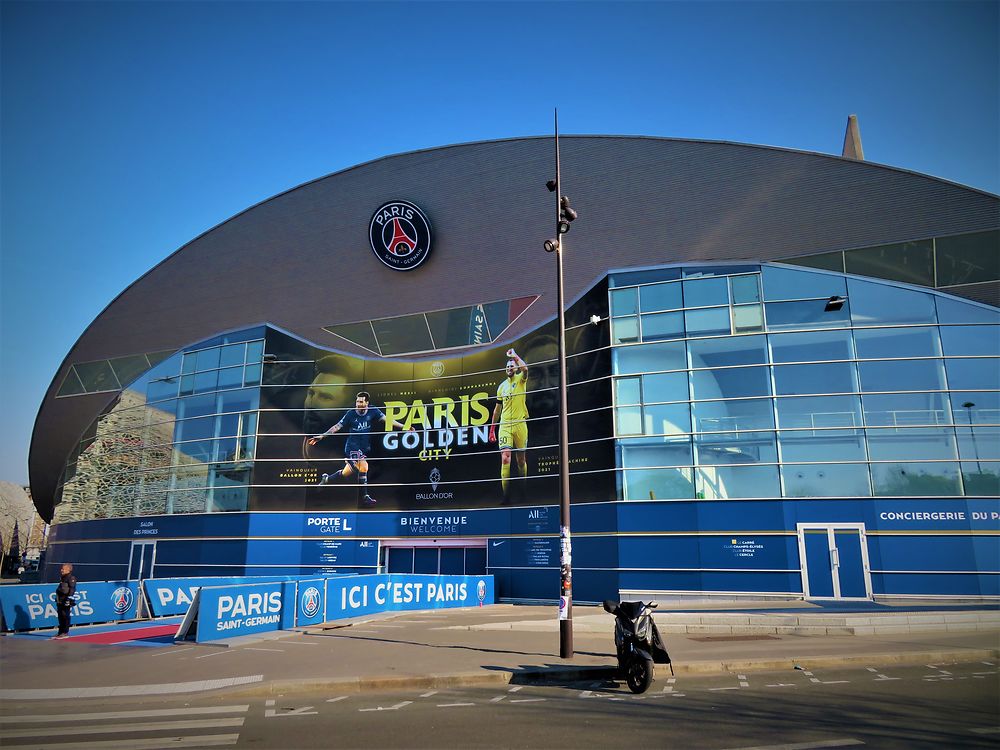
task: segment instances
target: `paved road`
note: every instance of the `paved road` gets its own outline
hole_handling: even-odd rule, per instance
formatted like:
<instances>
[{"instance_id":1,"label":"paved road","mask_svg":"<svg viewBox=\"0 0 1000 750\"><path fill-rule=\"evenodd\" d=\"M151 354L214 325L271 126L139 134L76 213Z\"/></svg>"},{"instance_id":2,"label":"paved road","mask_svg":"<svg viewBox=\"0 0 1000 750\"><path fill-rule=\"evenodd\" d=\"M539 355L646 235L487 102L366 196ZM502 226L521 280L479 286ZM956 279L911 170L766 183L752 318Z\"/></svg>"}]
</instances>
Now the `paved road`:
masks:
<instances>
[{"instance_id":1,"label":"paved road","mask_svg":"<svg viewBox=\"0 0 1000 750\"><path fill-rule=\"evenodd\" d=\"M611 683L569 683L561 685L521 685L327 695L315 692L244 700L203 694L185 699L118 698L65 701L5 701L0 708L0 744L5 750L127 748L137 750L226 746L268 748L459 748L635 746L720 749L772 748L776 750L845 747L906 748L996 748L1000 737L1000 677L996 661L904 667L876 666L708 676L659 674L648 694L633 697L622 685Z\"/></svg>"}]
</instances>

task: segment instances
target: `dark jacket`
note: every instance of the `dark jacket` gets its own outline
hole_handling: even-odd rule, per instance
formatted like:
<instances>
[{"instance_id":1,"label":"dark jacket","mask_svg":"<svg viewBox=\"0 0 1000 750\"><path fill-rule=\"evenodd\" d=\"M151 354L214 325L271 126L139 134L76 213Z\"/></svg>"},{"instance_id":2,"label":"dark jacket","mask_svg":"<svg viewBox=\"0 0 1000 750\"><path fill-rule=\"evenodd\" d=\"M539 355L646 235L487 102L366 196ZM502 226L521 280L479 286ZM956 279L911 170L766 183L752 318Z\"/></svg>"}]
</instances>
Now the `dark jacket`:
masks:
<instances>
[{"instance_id":1,"label":"dark jacket","mask_svg":"<svg viewBox=\"0 0 1000 750\"><path fill-rule=\"evenodd\" d=\"M60 582L56 589L57 604L60 606L71 606L76 603L73 599L76 589L76 579L71 572L61 576Z\"/></svg>"}]
</instances>

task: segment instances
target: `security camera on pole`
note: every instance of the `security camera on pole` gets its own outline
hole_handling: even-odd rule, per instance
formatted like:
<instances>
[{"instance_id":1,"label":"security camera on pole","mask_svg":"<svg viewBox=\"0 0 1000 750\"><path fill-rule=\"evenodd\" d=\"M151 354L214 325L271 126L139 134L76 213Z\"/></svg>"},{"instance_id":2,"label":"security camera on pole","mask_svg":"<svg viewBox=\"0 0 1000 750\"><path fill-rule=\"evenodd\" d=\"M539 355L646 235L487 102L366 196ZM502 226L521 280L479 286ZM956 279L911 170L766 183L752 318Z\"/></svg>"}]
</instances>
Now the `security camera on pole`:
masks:
<instances>
[{"instance_id":1,"label":"security camera on pole","mask_svg":"<svg viewBox=\"0 0 1000 750\"><path fill-rule=\"evenodd\" d=\"M572 621L572 567L570 521L570 503L566 351L564 308L563 259L563 238L578 215L570 206L569 198L561 193L561 182L558 128L558 112L554 112L555 157L556 177L545 184L548 190L556 194L556 238L544 241L544 250L556 253L557 279L559 385L560 405L559 412L560 426L559 441L560 461L560 586L559 609L560 633L560 658L570 658L574 656Z\"/></svg>"}]
</instances>

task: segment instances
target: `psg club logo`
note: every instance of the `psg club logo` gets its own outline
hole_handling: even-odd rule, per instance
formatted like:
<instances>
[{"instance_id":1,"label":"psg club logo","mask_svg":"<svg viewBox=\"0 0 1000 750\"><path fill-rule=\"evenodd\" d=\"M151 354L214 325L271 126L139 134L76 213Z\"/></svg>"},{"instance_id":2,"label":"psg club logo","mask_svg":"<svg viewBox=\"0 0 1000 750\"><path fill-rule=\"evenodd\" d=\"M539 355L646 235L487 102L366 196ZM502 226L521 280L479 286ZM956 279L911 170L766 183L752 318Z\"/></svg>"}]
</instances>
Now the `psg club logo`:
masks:
<instances>
[{"instance_id":1,"label":"psg club logo","mask_svg":"<svg viewBox=\"0 0 1000 750\"><path fill-rule=\"evenodd\" d=\"M302 613L305 617L310 618L314 617L319 612L320 606L320 591L315 587L310 586L303 591L300 600L300 605Z\"/></svg>"},{"instance_id":2,"label":"psg club logo","mask_svg":"<svg viewBox=\"0 0 1000 750\"><path fill-rule=\"evenodd\" d=\"M126 613L132 606L134 599L131 589L127 587L120 587L115 589L111 596L112 605L115 613L120 615Z\"/></svg>"},{"instance_id":3,"label":"psg club logo","mask_svg":"<svg viewBox=\"0 0 1000 750\"><path fill-rule=\"evenodd\" d=\"M415 205L406 201L397 200L389 202L378 208L372 217L369 232L371 246L376 256L385 265L395 270L402 271L412 270L422 264L430 254L431 244L431 230L429 221L422 211Z\"/></svg>"},{"instance_id":4,"label":"psg club logo","mask_svg":"<svg viewBox=\"0 0 1000 750\"><path fill-rule=\"evenodd\" d=\"M477 596L480 606L482 606L486 597L487 591L487 586L484 580L480 579L477 584Z\"/></svg>"}]
</instances>

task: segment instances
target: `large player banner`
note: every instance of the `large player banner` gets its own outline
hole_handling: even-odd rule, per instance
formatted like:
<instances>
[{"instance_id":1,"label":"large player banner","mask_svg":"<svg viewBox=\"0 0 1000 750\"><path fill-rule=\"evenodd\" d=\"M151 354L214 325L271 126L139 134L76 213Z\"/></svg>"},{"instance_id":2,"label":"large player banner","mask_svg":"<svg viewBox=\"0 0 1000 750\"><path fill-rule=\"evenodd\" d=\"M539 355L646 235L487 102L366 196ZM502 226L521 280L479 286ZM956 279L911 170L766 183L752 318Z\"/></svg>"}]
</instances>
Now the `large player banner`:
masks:
<instances>
[{"instance_id":1,"label":"large player banner","mask_svg":"<svg viewBox=\"0 0 1000 750\"><path fill-rule=\"evenodd\" d=\"M558 369L554 323L517 341L462 357L407 362L396 360L366 360L319 349L279 333L269 331L265 351L277 359L265 365L253 482L252 509L349 509L408 510L530 505L558 502ZM600 328L590 325L568 331L568 366L572 488L573 502L609 500L616 497L612 433L610 359ZM358 391L370 392L370 416L376 407L387 419L374 425L365 457L367 485L359 482L361 463L352 453L349 427L310 446L309 438L324 433L355 407ZM507 419L497 392L523 388L527 418ZM506 471L501 447L506 422L515 422L516 442L525 447L512 450ZM512 347L527 371L509 356ZM375 504L365 504L364 495L373 497Z\"/></svg>"}]
</instances>

